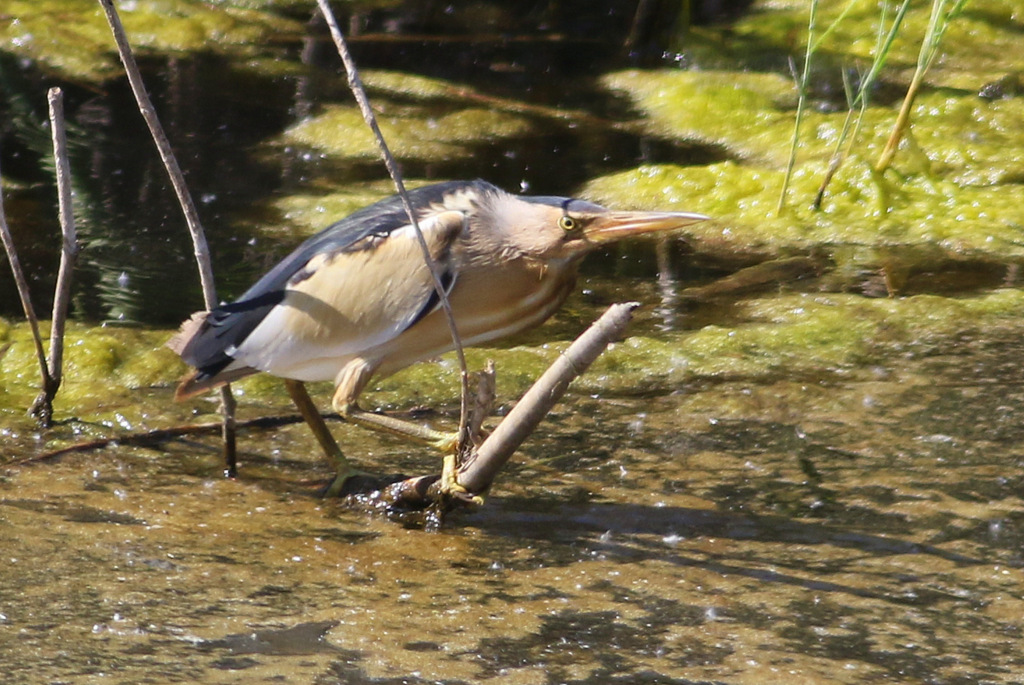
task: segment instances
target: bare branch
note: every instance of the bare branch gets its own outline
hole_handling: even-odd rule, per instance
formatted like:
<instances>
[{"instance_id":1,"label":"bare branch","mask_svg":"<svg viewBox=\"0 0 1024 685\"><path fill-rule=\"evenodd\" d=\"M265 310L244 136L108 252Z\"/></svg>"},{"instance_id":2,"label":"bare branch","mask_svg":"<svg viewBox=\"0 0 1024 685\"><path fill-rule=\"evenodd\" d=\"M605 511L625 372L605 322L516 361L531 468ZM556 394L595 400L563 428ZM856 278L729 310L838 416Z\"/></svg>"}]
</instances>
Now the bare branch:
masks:
<instances>
[{"instance_id":1,"label":"bare branch","mask_svg":"<svg viewBox=\"0 0 1024 685\"><path fill-rule=\"evenodd\" d=\"M41 375L41 385L44 391L50 380L37 317L31 299L28 283L23 272L11 232L6 220L3 203L2 187L0 187L0 234L12 271L24 312L31 328Z\"/></svg>"},{"instance_id":2,"label":"bare branch","mask_svg":"<svg viewBox=\"0 0 1024 685\"><path fill-rule=\"evenodd\" d=\"M120 57L140 111L146 122L167 172L184 215L193 243L206 309L211 310L218 305L211 260L207 241L194 203L169 141L162 127L155 109L148 95L121 21L112 0L99 0L112 31ZM229 384L221 387L222 412L224 419L223 429L226 469L228 475L233 477L236 467L235 426L235 402Z\"/></svg>"},{"instance_id":3,"label":"bare branch","mask_svg":"<svg viewBox=\"0 0 1024 685\"><path fill-rule=\"evenodd\" d=\"M532 386L474 454L459 467L457 481L470 493L480 493L488 488L499 471L525 439L537 426L564 393L571 381L584 372L610 343L620 338L639 304L632 302L613 305L562 354Z\"/></svg>"},{"instance_id":4,"label":"bare branch","mask_svg":"<svg viewBox=\"0 0 1024 685\"><path fill-rule=\"evenodd\" d=\"M166 169L192 237L206 308L211 310L218 303L207 241L194 203L169 141L147 92L125 31L112 0L99 0L112 31L122 63L140 111L148 127L161 159Z\"/></svg>"},{"instance_id":5,"label":"bare branch","mask_svg":"<svg viewBox=\"0 0 1024 685\"><path fill-rule=\"evenodd\" d=\"M150 446L185 437L214 434L222 429L222 423L202 423L154 429L141 432L121 434L105 438L100 438L70 445L48 452L38 454L12 462L9 465L20 466L59 459L69 454L81 453L118 446ZM301 414L262 417L240 422L238 428L249 429L269 429L302 422L304 419Z\"/></svg>"},{"instance_id":6,"label":"bare branch","mask_svg":"<svg viewBox=\"0 0 1024 685\"><path fill-rule=\"evenodd\" d=\"M73 271L79 252L79 247L74 216L70 165L68 156L63 105L63 94L60 88L50 88L48 96L54 154L56 163L59 216L62 232L62 249L53 303L49 363L50 374L56 384L60 385L62 378L63 344L65 328L70 302Z\"/></svg>"},{"instance_id":7,"label":"bare branch","mask_svg":"<svg viewBox=\"0 0 1024 685\"><path fill-rule=\"evenodd\" d=\"M63 346L64 333L70 299L73 267L77 258L78 248L73 212L70 169L67 150L62 91L58 88L51 88L48 92L49 117L54 154L59 211L59 219L62 231L62 247L54 298L51 320L50 349L47 368L44 372L42 388L30 408L29 413L37 418L42 427L52 426L53 402L62 380Z\"/></svg>"}]
</instances>

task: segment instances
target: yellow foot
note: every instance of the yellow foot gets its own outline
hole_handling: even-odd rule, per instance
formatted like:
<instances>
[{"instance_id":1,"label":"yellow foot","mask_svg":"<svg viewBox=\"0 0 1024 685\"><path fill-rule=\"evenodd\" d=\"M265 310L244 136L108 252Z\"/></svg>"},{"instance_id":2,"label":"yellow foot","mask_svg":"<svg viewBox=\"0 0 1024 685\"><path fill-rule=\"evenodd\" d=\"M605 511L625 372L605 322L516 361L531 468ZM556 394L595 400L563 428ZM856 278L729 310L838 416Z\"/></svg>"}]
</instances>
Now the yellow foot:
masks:
<instances>
[{"instance_id":1,"label":"yellow foot","mask_svg":"<svg viewBox=\"0 0 1024 685\"><path fill-rule=\"evenodd\" d=\"M329 486L320 494L323 498L336 497L348 494L346 491L346 485L350 486L348 490L354 490L354 486L361 480L366 479L371 479L376 483L379 479L375 476L367 472L348 467L339 470L336 476Z\"/></svg>"},{"instance_id":2,"label":"yellow foot","mask_svg":"<svg viewBox=\"0 0 1024 685\"><path fill-rule=\"evenodd\" d=\"M457 481L456 456L453 452L443 456L443 463L440 488L443 495L479 506L483 505L485 500L483 496L479 494L472 494L463 486Z\"/></svg>"},{"instance_id":3,"label":"yellow foot","mask_svg":"<svg viewBox=\"0 0 1024 685\"><path fill-rule=\"evenodd\" d=\"M445 460L452 458L452 463L451 467L454 473L454 456L457 451L459 442L459 436L458 432L450 433L434 432L436 436L429 441L429 445L443 454Z\"/></svg>"}]
</instances>

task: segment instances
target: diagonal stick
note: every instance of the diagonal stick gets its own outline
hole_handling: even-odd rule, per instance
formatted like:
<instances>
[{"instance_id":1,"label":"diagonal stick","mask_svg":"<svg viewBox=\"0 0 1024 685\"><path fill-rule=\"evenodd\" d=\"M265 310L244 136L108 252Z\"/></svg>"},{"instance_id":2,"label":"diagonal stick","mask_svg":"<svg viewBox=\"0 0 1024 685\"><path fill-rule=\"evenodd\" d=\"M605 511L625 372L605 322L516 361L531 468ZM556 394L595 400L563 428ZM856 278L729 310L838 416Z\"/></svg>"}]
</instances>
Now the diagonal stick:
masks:
<instances>
[{"instance_id":1,"label":"diagonal stick","mask_svg":"<svg viewBox=\"0 0 1024 685\"><path fill-rule=\"evenodd\" d=\"M140 111L148 126L182 210L192 239L206 309L211 310L218 304L208 244L193 201L182 173L155 109L148 95L124 29L112 0L98 0L104 10L116 43L118 51ZM235 426L235 401L228 384L221 388L226 474L234 477L236 469Z\"/></svg>"},{"instance_id":2,"label":"diagonal stick","mask_svg":"<svg viewBox=\"0 0 1024 685\"><path fill-rule=\"evenodd\" d=\"M28 283L21 266L12 234L6 220L3 205L2 192L0 192L0 239L3 243L12 271L24 312L29 323L33 336L37 356L40 367L42 381L44 388L49 380L46 362L46 358L39 330L39 323L31 299Z\"/></svg>"}]
</instances>

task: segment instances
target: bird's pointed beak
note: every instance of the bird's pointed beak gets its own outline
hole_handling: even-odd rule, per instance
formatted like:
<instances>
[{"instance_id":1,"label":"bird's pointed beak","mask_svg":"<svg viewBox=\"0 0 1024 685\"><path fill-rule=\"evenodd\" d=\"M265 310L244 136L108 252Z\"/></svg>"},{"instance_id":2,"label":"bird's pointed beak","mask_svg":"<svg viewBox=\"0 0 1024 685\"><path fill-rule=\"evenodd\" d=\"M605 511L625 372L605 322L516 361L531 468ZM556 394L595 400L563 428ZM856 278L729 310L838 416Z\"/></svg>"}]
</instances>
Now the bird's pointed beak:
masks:
<instances>
[{"instance_id":1,"label":"bird's pointed beak","mask_svg":"<svg viewBox=\"0 0 1024 685\"><path fill-rule=\"evenodd\" d=\"M671 231L700 221L709 220L707 216L695 213L679 212L607 211L597 216L588 224L584 230L587 239L594 243L606 243L634 236Z\"/></svg>"}]
</instances>

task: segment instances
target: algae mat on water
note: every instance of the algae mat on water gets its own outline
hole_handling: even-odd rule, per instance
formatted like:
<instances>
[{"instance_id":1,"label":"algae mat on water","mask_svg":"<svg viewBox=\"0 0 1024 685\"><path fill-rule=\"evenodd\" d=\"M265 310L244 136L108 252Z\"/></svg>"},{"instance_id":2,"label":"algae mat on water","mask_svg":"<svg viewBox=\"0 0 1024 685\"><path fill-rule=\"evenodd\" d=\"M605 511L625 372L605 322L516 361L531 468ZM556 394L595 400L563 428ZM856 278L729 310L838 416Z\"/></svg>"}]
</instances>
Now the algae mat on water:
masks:
<instances>
[{"instance_id":1,"label":"algae mat on water","mask_svg":"<svg viewBox=\"0 0 1024 685\"><path fill-rule=\"evenodd\" d=\"M606 74L600 81L611 92L626 97L640 115L637 124L656 138L703 145L719 151L721 160L706 166L653 164L594 179L584 185L584 193L600 201L631 206L667 206L702 211L716 218L715 223L696 225L687 233L699 251L759 250L773 254L809 251L818 246L933 246L954 256L1019 263L1024 243L1024 114L1024 100L1009 91L1006 97L978 95L985 85L1021 71L1024 63L1019 44L1020 7L1013 2L973 4L953 22L943 40L940 57L928 72L911 111L911 129L896 158L895 167L882 176L871 169L889 136L930 15L928 2L911 7L880 72L884 87L871 91L848 156L828 188L821 212L812 208L847 117L843 100L827 93L842 93L841 72L862 76L873 53L881 13L875 2L824 3L817 19L817 56L796 154L796 166L784 211L777 211L794 130L797 90L785 67L787 58L804 50L798 40L807 40L807 3L763 3L737 22L728 37L707 29L696 28L690 41L697 70L630 70ZM871 249L845 254L877 267L878 259Z\"/></svg>"},{"instance_id":2,"label":"algae mat on water","mask_svg":"<svg viewBox=\"0 0 1024 685\"><path fill-rule=\"evenodd\" d=\"M99 3L94 0L7 0L0 16L0 48L33 61L66 77L86 81L101 81L123 75L111 33ZM213 49L244 55L253 55L269 40L300 32L300 24L281 16L227 3L212 4L190 0L137 0L119 5L119 13L133 46L143 52L180 54Z\"/></svg>"},{"instance_id":3,"label":"algae mat on water","mask_svg":"<svg viewBox=\"0 0 1024 685\"><path fill-rule=\"evenodd\" d=\"M705 166L650 165L589 181L582 193L615 206L683 208L705 212L716 221L693 226L685 233L697 244L720 245L719 250L762 248L774 253L842 245L868 246L935 245L954 253L1014 260L1024 256L1024 186L1019 182L1024 163L1024 140L1016 123L1024 119L1024 99L985 101L972 94L931 93L917 100L914 134L919 149L906 152L900 162L918 168L881 178L870 170L868 160L888 135L892 112L887 108L871 109L858 150L834 178L822 211L810 206L828 166L828 158L845 114L809 113L789 196L794 198L782 212L776 211L792 129L783 83L774 75L745 75L739 78L719 72L619 72L604 79L609 88L627 94L646 116L643 123L654 135L721 146L732 159Z\"/></svg>"},{"instance_id":4,"label":"algae mat on water","mask_svg":"<svg viewBox=\"0 0 1024 685\"><path fill-rule=\"evenodd\" d=\"M925 295L892 299L868 299L853 295L799 293L747 300L732 307L732 321L690 330L656 331L651 313L642 314L630 337L612 347L571 389L575 395L606 396L671 393L694 383L742 378L764 383L783 375L829 379L870 379L877 364L907 356L923 357L954 344L959 337L984 331L1023 331L1024 291L1007 288L976 297L952 298ZM36 434L23 411L37 391L33 348L26 325L4 326L0 341L7 348L0 360L0 416L7 428L21 436L8 442L7 461L80 440L161 428L205 418L213 420L214 405L203 399L184 405L170 403L171 388L187 369L163 344L172 332L72 326L68 334L67 379L54 405L62 425L44 435ZM438 361L419 364L373 384L366 401L393 409L454 406L459 385L459 370L450 355ZM481 368L488 358L497 361L500 396L506 401L521 394L569 343L556 339L542 345L468 350L471 368ZM260 374L234 385L246 417L288 409L288 399L279 380Z\"/></svg>"}]
</instances>

